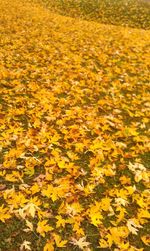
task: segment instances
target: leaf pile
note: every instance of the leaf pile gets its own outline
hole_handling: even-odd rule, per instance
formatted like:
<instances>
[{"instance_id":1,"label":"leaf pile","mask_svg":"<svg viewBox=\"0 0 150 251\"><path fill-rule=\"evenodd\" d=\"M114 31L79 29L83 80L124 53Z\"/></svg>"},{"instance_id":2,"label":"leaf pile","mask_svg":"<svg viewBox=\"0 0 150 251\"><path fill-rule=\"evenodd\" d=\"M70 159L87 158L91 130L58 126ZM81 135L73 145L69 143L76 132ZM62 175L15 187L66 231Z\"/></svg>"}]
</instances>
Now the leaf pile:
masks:
<instances>
[{"instance_id":1,"label":"leaf pile","mask_svg":"<svg viewBox=\"0 0 150 251\"><path fill-rule=\"evenodd\" d=\"M149 114L150 110L149 93L149 44L150 31L139 30L87 22L54 14L29 0L0 0L0 28L1 32L0 41L0 176L0 250L16 251L21 250L45 251L62 250L111 250L120 251L148 250L150 245L149 226L149 179L150 175L148 168L150 142L148 138L149 134Z\"/></svg>"}]
</instances>

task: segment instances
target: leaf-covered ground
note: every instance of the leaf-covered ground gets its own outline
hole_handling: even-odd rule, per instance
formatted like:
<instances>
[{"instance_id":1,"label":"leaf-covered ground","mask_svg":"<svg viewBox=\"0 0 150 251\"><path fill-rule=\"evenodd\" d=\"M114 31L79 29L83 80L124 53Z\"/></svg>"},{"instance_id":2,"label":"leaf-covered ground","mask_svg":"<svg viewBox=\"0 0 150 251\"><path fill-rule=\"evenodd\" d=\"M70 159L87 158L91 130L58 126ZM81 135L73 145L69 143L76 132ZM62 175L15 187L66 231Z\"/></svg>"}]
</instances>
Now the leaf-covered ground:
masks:
<instances>
[{"instance_id":1,"label":"leaf-covered ground","mask_svg":"<svg viewBox=\"0 0 150 251\"><path fill-rule=\"evenodd\" d=\"M74 17L79 17L88 20L96 20L97 22L110 24L127 26L146 29L150 29L150 0L33 0L39 2L43 4L48 8L52 9L61 14Z\"/></svg>"},{"instance_id":2,"label":"leaf-covered ground","mask_svg":"<svg viewBox=\"0 0 150 251\"><path fill-rule=\"evenodd\" d=\"M0 0L0 137L0 251L9 251L29 250L36 251L70 251L75 250L94 251L98 250L105 251L113 250L118 251L148 251L150 243L149 204L149 176L148 165L150 160L149 123L150 108L149 81L149 49L150 31L106 25L65 17L52 13L40 5L28 0Z\"/></svg>"}]
</instances>

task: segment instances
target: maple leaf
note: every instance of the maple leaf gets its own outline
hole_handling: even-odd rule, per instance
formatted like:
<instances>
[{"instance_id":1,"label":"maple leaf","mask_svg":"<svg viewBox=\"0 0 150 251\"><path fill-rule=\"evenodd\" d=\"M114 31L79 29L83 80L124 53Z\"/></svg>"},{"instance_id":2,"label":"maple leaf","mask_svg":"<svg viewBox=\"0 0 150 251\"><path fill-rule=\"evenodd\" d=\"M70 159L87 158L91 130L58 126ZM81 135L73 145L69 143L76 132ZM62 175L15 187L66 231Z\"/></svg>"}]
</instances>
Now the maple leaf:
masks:
<instances>
[{"instance_id":1,"label":"maple leaf","mask_svg":"<svg viewBox=\"0 0 150 251\"><path fill-rule=\"evenodd\" d=\"M108 242L104 239L100 239L99 242L100 248L108 248L109 246Z\"/></svg>"},{"instance_id":2,"label":"maple leaf","mask_svg":"<svg viewBox=\"0 0 150 251\"><path fill-rule=\"evenodd\" d=\"M53 234L55 242L57 247L62 248L60 247L65 247L67 242L69 241L65 240L62 240L60 236L57 234Z\"/></svg>"},{"instance_id":3,"label":"maple leaf","mask_svg":"<svg viewBox=\"0 0 150 251\"><path fill-rule=\"evenodd\" d=\"M33 231L33 225L30 221L26 220L26 226L29 227L23 230L24 231L26 232Z\"/></svg>"},{"instance_id":4,"label":"maple leaf","mask_svg":"<svg viewBox=\"0 0 150 251\"><path fill-rule=\"evenodd\" d=\"M116 222L117 224L121 222L124 218L126 211L125 209L120 207L120 208L117 209L121 211L120 212L118 216L117 214L117 221Z\"/></svg>"},{"instance_id":5,"label":"maple leaf","mask_svg":"<svg viewBox=\"0 0 150 251\"><path fill-rule=\"evenodd\" d=\"M57 221L56 226L58 229L60 226L65 227L65 224L68 222L64 219L63 219L61 215L57 215L59 216L56 216Z\"/></svg>"},{"instance_id":6,"label":"maple leaf","mask_svg":"<svg viewBox=\"0 0 150 251\"><path fill-rule=\"evenodd\" d=\"M70 205L68 204L66 205L67 213L68 214L71 216L73 216L77 215L77 214L82 212L83 208L80 203L76 202L75 202Z\"/></svg>"},{"instance_id":7,"label":"maple leaf","mask_svg":"<svg viewBox=\"0 0 150 251\"><path fill-rule=\"evenodd\" d=\"M101 203L100 201L101 205L102 210L107 211L109 210L110 206L111 199L106 197L107 198L102 198Z\"/></svg>"},{"instance_id":8,"label":"maple leaf","mask_svg":"<svg viewBox=\"0 0 150 251\"><path fill-rule=\"evenodd\" d=\"M122 206L120 205L126 206L128 203L128 201L122 198L115 198L116 206Z\"/></svg>"},{"instance_id":9,"label":"maple leaf","mask_svg":"<svg viewBox=\"0 0 150 251\"><path fill-rule=\"evenodd\" d=\"M22 208L18 210L19 214L23 219L24 217L25 219L26 215L28 215L34 218L35 216L36 210L39 208L33 203L29 203Z\"/></svg>"},{"instance_id":10,"label":"maple leaf","mask_svg":"<svg viewBox=\"0 0 150 251\"><path fill-rule=\"evenodd\" d=\"M102 221L103 217L100 210L101 206L101 202L97 202L97 200L94 205L91 205L90 209L88 211L88 216L90 217L91 221L92 224L96 226L99 226L97 225L101 224L101 219Z\"/></svg>"},{"instance_id":11,"label":"maple leaf","mask_svg":"<svg viewBox=\"0 0 150 251\"><path fill-rule=\"evenodd\" d=\"M11 218L11 214L9 212L8 208L5 208L3 204L0 208L0 221L4 222L8 219Z\"/></svg>"},{"instance_id":12,"label":"maple leaf","mask_svg":"<svg viewBox=\"0 0 150 251\"><path fill-rule=\"evenodd\" d=\"M44 245L44 250L42 251L54 251L54 241L48 240L45 246Z\"/></svg>"},{"instance_id":13,"label":"maple leaf","mask_svg":"<svg viewBox=\"0 0 150 251\"><path fill-rule=\"evenodd\" d=\"M101 219L102 221L103 217L100 212L96 212L92 215L91 216L91 223L95 226L99 226L97 225L101 224Z\"/></svg>"},{"instance_id":14,"label":"maple leaf","mask_svg":"<svg viewBox=\"0 0 150 251\"><path fill-rule=\"evenodd\" d=\"M142 228L142 226L138 224L135 223L134 219L129 219L127 222L127 226L130 232L133 234L137 235L139 228Z\"/></svg>"},{"instance_id":15,"label":"maple leaf","mask_svg":"<svg viewBox=\"0 0 150 251\"><path fill-rule=\"evenodd\" d=\"M43 189L42 191L42 195L52 199L53 202L57 200L58 198L58 192L57 187L53 187L52 185L48 185L47 188L48 189Z\"/></svg>"},{"instance_id":16,"label":"maple leaf","mask_svg":"<svg viewBox=\"0 0 150 251\"><path fill-rule=\"evenodd\" d=\"M145 245L150 246L150 235L145 235L141 237L141 239Z\"/></svg>"},{"instance_id":17,"label":"maple leaf","mask_svg":"<svg viewBox=\"0 0 150 251\"><path fill-rule=\"evenodd\" d=\"M74 238L73 237L70 243L78 247L82 250L84 250L84 248L88 247L91 243L86 241L86 237L82 237L78 240Z\"/></svg>"},{"instance_id":18,"label":"maple leaf","mask_svg":"<svg viewBox=\"0 0 150 251\"><path fill-rule=\"evenodd\" d=\"M22 251L25 249L26 250L31 250L31 246L30 248L31 242L24 240L25 241L21 244L20 249Z\"/></svg>"},{"instance_id":19,"label":"maple leaf","mask_svg":"<svg viewBox=\"0 0 150 251\"><path fill-rule=\"evenodd\" d=\"M44 237L45 237L45 233L46 233L53 230L53 227L52 227L47 224L48 220L42 220L44 221L39 221L37 227L37 229L36 229L39 234Z\"/></svg>"},{"instance_id":20,"label":"maple leaf","mask_svg":"<svg viewBox=\"0 0 150 251\"><path fill-rule=\"evenodd\" d=\"M73 227L73 231L75 231L78 235L79 236L83 236L84 235L84 231L83 230L80 226L79 222L77 221L76 221Z\"/></svg>"},{"instance_id":21,"label":"maple leaf","mask_svg":"<svg viewBox=\"0 0 150 251\"><path fill-rule=\"evenodd\" d=\"M28 205L24 207L24 210L28 212L28 214L32 216L34 219L35 215L35 214L37 207L35 204L31 203L28 204Z\"/></svg>"},{"instance_id":22,"label":"maple leaf","mask_svg":"<svg viewBox=\"0 0 150 251\"><path fill-rule=\"evenodd\" d=\"M129 244L130 246L129 242L124 243L124 242L120 243L118 245L121 250L125 250L125 251L129 250Z\"/></svg>"}]
</instances>

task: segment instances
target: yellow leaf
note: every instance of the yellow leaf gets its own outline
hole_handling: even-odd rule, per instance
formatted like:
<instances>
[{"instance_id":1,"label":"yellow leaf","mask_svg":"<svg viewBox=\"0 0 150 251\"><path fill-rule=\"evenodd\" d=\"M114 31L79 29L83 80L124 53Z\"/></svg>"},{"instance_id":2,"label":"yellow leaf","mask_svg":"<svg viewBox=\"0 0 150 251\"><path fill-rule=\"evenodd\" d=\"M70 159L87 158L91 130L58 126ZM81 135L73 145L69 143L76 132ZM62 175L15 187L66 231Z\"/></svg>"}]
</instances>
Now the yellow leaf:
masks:
<instances>
[{"instance_id":1,"label":"yellow leaf","mask_svg":"<svg viewBox=\"0 0 150 251\"><path fill-rule=\"evenodd\" d=\"M100 248L108 248L109 246L109 245L106 240L102 239L100 239L99 242Z\"/></svg>"},{"instance_id":2,"label":"yellow leaf","mask_svg":"<svg viewBox=\"0 0 150 251\"><path fill-rule=\"evenodd\" d=\"M59 228L60 226L65 227L65 225L67 221L63 219L61 215L57 215L59 216L56 216L57 222L56 223L56 227Z\"/></svg>"},{"instance_id":3,"label":"yellow leaf","mask_svg":"<svg viewBox=\"0 0 150 251\"><path fill-rule=\"evenodd\" d=\"M121 222L124 218L125 213L125 209L123 207L122 209L119 214L120 215L117 215L118 220L117 218L117 224Z\"/></svg>"},{"instance_id":4,"label":"yellow leaf","mask_svg":"<svg viewBox=\"0 0 150 251\"><path fill-rule=\"evenodd\" d=\"M44 237L45 237L45 233L46 233L53 230L53 227L50 226L46 223L49 221L46 220L42 220L44 221L39 221L37 227L37 229L36 229L39 234Z\"/></svg>"},{"instance_id":5,"label":"yellow leaf","mask_svg":"<svg viewBox=\"0 0 150 251\"><path fill-rule=\"evenodd\" d=\"M11 216L9 212L8 213L8 208L4 208L4 206L3 204L0 208L0 221L4 222L8 219L12 217Z\"/></svg>"},{"instance_id":6,"label":"yellow leaf","mask_svg":"<svg viewBox=\"0 0 150 251\"><path fill-rule=\"evenodd\" d=\"M103 218L100 212L97 212L92 215L91 216L91 223L95 226L99 226L97 225L101 224L101 221Z\"/></svg>"},{"instance_id":7,"label":"yellow leaf","mask_svg":"<svg viewBox=\"0 0 150 251\"><path fill-rule=\"evenodd\" d=\"M91 219L91 223L96 226L99 226L97 225L101 224L101 219L102 221L103 217L100 211L101 207L101 202L97 202L97 200L94 205L91 205L90 209L87 211L88 215L90 218Z\"/></svg>"},{"instance_id":8,"label":"yellow leaf","mask_svg":"<svg viewBox=\"0 0 150 251\"><path fill-rule=\"evenodd\" d=\"M130 246L129 242L125 243L123 243L125 242L121 243L118 245L120 249L124 251L128 251L129 249L129 244Z\"/></svg>"},{"instance_id":9,"label":"yellow leaf","mask_svg":"<svg viewBox=\"0 0 150 251\"><path fill-rule=\"evenodd\" d=\"M115 243L119 243L117 242L120 241L119 236L118 239L115 235L115 238L112 233L112 235L108 234L107 236L107 240L109 247L111 247L113 243L113 240Z\"/></svg>"},{"instance_id":10,"label":"yellow leaf","mask_svg":"<svg viewBox=\"0 0 150 251\"><path fill-rule=\"evenodd\" d=\"M52 185L48 185L48 187L47 188L42 190L42 195L52 199L53 202L57 200L58 198L58 192L57 187L53 187Z\"/></svg>"},{"instance_id":11,"label":"yellow leaf","mask_svg":"<svg viewBox=\"0 0 150 251\"><path fill-rule=\"evenodd\" d=\"M84 235L84 231L83 230L80 226L79 222L77 221L74 223L73 230L74 231L80 236L83 236Z\"/></svg>"},{"instance_id":12,"label":"yellow leaf","mask_svg":"<svg viewBox=\"0 0 150 251\"><path fill-rule=\"evenodd\" d=\"M75 202L71 204L67 204L66 206L67 214L73 216L74 216L82 212L83 208L79 202Z\"/></svg>"},{"instance_id":13,"label":"yellow leaf","mask_svg":"<svg viewBox=\"0 0 150 251\"><path fill-rule=\"evenodd\" d=\"M144 235L146 236L142 236L141 238L144 244L148 246L150 246L150 235Z\"/></svg>"},{"instance_id":14,"label":"yellow leaf","mask_svg":"<svg viewBox=\"0 0 150 251\"><path fill-rule=\"evenodd\" d=\"M36 211L38 208L34 203L29 203L20 210L18 211L21 212L21 210L23 214L20 216L24 215L27 216L25 215L32 216L34 219Z\"/></svg>"},{"instance_id":15,"label":"yellow leaf","mask_svg":"<svg viewBox=\"0 0 150 251\"><path fill-rule=\"evenodd\" d=\"M34 218L35 216L36 208L34 204L32 203L31 203L28 209L28 213Z\"/></svg>"},{"instance_id":16,"label":"yellow leaf","mask_svg":"<svg viewBox=\"0 0 150 251\"><path fill-rule=\"evenodd\" d=\"M54 241L55 239L56 246L62 248L60 247L65 247L65 246L68 241L66 240L62 240L60 236L57 234L52 235L54 236Z\"/></svg>"},{"instance_id":17,"label":"yellow leaf","mask_svg":"<svg viewBox=\"0 0 150 251\"><path fill-rule=\"evenodd\" d=\"M102 198L101 203L100 201L101 205L101 209L105 211L108 211L110 207L110 205L111 199L106 197L107 198Z\"/></svg>"},{"instance_id":18,"label":"yellow leaf","mask_svg":"<svg viewBox=\"0 0 150 251\"><path fill-rule=\"evenodd\" d=\"M32 176L33 176L35 172L34 167L30 166L32 167L27 167L25 170L25 174L31 177Z\"/></svg>"},{"instance_id":19,"label":"yellow leaf","mask_svg":"<svg viewBox=\"0 0 150 251\"><path fill-rule=\"evenodd\" d=\"M40 191L39 185L36 183L30 188L30 191L32 192L32 196L33 195Z\"/></svg>"},{"instance_id":20,"label":"yellow leaf","mask_svg":"<svg viewBox=\"0 0 150 251\"><path fill-rule=\"evenodd\" d=\"M66 162L63 160L59 161L58 164L59 168L64 169L66 168Z\"/></svg>"},{"instance_id":21,"label":"yellow leaf","mask_svg":"<svg viewBox=\"0 0 150 251\"><path fill-rule=\"evenodd\" d=\"M43 251L54 251L54 241L48 240L45 246L44 247Z\"/></svg>"}]
</instances>

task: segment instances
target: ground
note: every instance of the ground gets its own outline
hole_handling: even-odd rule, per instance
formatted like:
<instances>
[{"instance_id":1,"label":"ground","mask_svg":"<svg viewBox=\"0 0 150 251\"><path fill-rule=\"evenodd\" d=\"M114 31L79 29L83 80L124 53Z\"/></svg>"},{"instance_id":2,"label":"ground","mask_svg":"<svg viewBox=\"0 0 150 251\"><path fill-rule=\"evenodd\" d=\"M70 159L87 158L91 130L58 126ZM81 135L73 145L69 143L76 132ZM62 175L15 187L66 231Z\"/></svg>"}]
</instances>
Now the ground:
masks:
<instances>
[{"instance_id":1,"label":"ground","mask_svg":"<svg viewBox=\"0 0 150 251\"><path fill-rule=\"evenodd\" d=\"M26 0L0 0L0 115L0 251L7 251L29 250L38 251L51 251L55 250L116 251L148 251L150 243L149 204L149 163L150 159L149 124L150 99L149 90L149 48L150 30L104 24L60 15L47 8L39 2Z\"/></svg>"}]
</instances>

